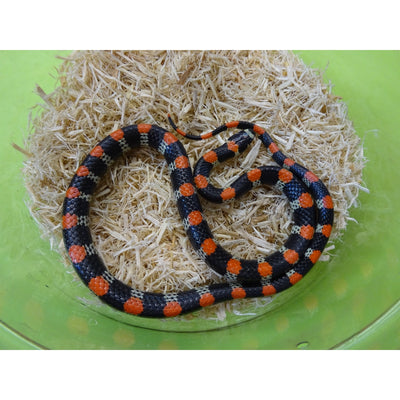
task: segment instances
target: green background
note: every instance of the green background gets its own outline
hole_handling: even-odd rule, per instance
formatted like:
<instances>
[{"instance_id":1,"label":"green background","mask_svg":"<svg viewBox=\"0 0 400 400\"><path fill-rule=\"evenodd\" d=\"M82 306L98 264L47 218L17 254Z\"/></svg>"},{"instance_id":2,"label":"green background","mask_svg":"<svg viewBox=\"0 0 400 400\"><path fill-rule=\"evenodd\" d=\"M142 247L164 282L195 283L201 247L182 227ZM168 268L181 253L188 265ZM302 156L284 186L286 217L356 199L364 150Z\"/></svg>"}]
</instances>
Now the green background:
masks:
<instances>
[{"instance_id":1,"label":"green background","mask_svg":"<svg viewBox=\"0 0 400 400\"><path fill-rule=\"evenodd\" d=\"M400 126L400 51L297 51L305 62L317 68L326 69L325 79L334 82L334 92L346 102L357 133L363 140L368 163L364 171L364 180L371 193L360 193L361 207L352 209L351 215L359 224L350 222L342 241L336 243L335 255L329 263L318 263L310 273L310 277L301 281L293 295L283 294L266 307L266 311L255 319L232 317L225 323L197 321L151 320L125 315L102 305L60 261L60 256L50 250L48 242L40 238L40 232L24 204L27 196L22 180L21 169L24 156L11 147L12 141L22 146L27 133L29 108L42 100L32 92L37 83L48 93L55 89L56 66L62 62L54 56L69 54L65 51L1 51L0 56L0 119L1 125L0 168L0 349L50 348L55 349L231 349L400 349L400 262L399 258L400 216L399 210Z\"/></svg>"}]
</instances>

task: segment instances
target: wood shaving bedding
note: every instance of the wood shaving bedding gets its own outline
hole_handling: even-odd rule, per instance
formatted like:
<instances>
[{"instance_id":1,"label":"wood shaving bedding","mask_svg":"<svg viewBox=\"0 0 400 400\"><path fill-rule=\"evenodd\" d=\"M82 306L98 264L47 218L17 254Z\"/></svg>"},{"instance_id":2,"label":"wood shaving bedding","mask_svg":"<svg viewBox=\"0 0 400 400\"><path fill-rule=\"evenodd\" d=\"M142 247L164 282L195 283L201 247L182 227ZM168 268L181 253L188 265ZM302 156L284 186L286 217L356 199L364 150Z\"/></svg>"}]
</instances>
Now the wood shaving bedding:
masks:
<instances>
[{"instance_id":1,"label":"wood shaving bedding","mask_svg":"<svg viewBox=\"0 0 400 400\"><path fill-rule=\"evenodd\" d=\"M36 117L31 119L30 133L25 142L26 160L24 164L25 181L30 197L28 204L30 211L54 249L63 254L65 262L69 265L62 240L61 211L65 192L71 179L83 158L100 140L119 127L139 123L157 124L168 129L167 114L171 114L181 129L192 134L207 132L226 122L239 119L254 122L267 130L283 152L318 175L330 190L335 206L335 223L331 239L320 260L328 260L334 241L340 237L350 219L349 208L357 205L358 192L363 189L362 172L365 162L362 144L347 116L347 105L332 93L332 86L323 82L321 73L307 66L289 51L78 51L66 58L58 71L58 87L49 95L37 86L37 93L44 102L36 106ZM91 228L94 242L110 271L119 279L142 290L161 292L184 290L223 280L195 254L184 231L172 193L167 167L163 157L153 149L143 148L130 152L112 166L100 183L91 205ZM261 187L232 202L216 205L202 199L204 213L217 240L237 257L250 258L268 254L278 249L289 235L292 224L288 202L283 195L266 187ZM274 164L259 140L255 140L249 151L233 160L214 168L211 181L221 187L226 186L246 170L261 165ZM181 138L193 166L201 155L225 142L234 130L208 140L196 142ZM224 319L227 310L240 312L240 300L208 307L200 313L201 317ZM247 304L256 306L266 303L270 299L246 299Z\"/></svg>"}]
</instances>

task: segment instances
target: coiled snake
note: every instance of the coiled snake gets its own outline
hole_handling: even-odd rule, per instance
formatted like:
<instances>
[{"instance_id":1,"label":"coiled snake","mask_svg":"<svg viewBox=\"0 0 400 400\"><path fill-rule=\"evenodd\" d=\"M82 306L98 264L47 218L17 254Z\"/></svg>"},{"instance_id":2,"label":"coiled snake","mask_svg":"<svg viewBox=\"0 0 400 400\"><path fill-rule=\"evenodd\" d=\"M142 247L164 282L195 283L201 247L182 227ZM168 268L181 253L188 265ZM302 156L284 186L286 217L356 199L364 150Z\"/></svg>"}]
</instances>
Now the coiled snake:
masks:
<instances>
[{"instance_id":1,"label":"coiled snake","mask_svg":"<svg viewBox=\"0 0 400 400\"><path fill-rule=\"evenodd\" d=\"M111 306L134 315L157 317L171 317L219 302L234 299L267 296L280 292L294 285L309 271L319 258L329 238L333 222L333 203L327 188L316 175L284 155L263 128L250 122L232 121L200 136L188 135L178 129L169 116L169 121L178 133L194 140L206 139L234 127L241 130L220 147L203 155L192 171L186 151L181 143L174 134L156 125L142 124L128 126L113 132L96 145L78 168L68 188L63 206L62 226L65 246L74 267L81 279L94 293ZM110 274L94 247L89 227L89 203L98 182L112 162L128 150L142 146L149 146L156 149L164 156L169 168L173 191L185 230L197 254L213 269L227 278L227 283L209 285L191 290L165 294L140 291L125 284ZM223 202L243 194L259 184L273 185L283 192L289 200L293 215L294 224L290 235L282 247L271 255L255 260L248 260L237 258L228 252L216 242L204 217L197 192L214 202ZM255 136L261 140L278 166L262 166L251 170L241 176L226 189L215 188L209 181L210 172L217 162L222 162L245 150Z\"/></svg>"}]
</instances>

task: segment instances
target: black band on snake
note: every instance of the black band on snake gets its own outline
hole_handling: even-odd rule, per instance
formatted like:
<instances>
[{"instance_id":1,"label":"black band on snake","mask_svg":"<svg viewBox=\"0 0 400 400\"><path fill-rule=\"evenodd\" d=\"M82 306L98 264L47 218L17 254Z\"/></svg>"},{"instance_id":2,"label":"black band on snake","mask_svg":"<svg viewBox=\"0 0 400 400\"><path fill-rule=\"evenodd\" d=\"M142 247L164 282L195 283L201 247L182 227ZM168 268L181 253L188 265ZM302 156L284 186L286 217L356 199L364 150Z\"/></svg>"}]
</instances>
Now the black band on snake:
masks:
<instances>
[{"instance_id":1,"label":"black band on snake","mask_svg":"<svg viewBox=\"0 0 400 400\"><path fill-rule=\"evenodd\" d=\"M74 267L83 282L106 303L120 310L136 315L154 317L172 317L223 301L240 298L269 296L289 288L300 280L318 260L329 238L333 222L333 203L327 188L316 175L284 155L263 128L250 122L234 121L225 124L208 133L198 136L188 135L178 129L169 117L170 122L176 131L187 138L197 140L206 139L230 128L238 128L240 132L230 137L227 143L203 155L192 171L186 151L181 143L174 134L156 125L144 124L132 125L116 130L96 145L78 168L70 184L64 201L62 223L65 246ZM189 239L199 257L218 273L225 276L227 283L213 284L190 290L164 294L141 291L127 285L117 279L110 273L94 247L89 226L89 204L98 182L112 163L126 151L143 146L149 146L159 151L164 156L169 168L173 190L180 216ZM293 215L293 227L291 233L282 247L271 255L255 260L247 260L235 257L216 242L203 214L198 193L214 202L224 202L244 194L260 184L274 186L283 192L289 200ZM209 181L210 172L217 162L222 162L245 150L255 136L261 140L277 165L254 168L241 176L226 189L215 188Z\"/></svg>"}]
</instances>

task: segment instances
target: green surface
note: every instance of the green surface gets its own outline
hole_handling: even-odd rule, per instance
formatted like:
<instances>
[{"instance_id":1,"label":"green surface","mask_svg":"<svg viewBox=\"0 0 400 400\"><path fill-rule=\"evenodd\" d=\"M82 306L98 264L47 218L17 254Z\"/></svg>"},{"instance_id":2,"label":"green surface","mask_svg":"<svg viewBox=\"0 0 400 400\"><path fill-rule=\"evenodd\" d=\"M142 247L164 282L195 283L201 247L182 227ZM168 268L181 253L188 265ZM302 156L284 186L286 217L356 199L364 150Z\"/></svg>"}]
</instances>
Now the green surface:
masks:
<instances>
[{"instance_id":1,"label":"green surface","mask_svg":"<svg viewBox=\"0 0 400 400\"><path fill-rule=\"evenodd\" d=\"M48 93L55 88L55 68L60 62L54 55L68 52L4 52L0 53L0 119L2 127L0 153L1 172L0 181L0 229L2 241L0 247L0 348L18 349L22 348L83 349L101 348L116 349L326 349L396 349L400 348L400 267L398 238L400 234L398 200L400 195L399 172L400 119L398 109L400 102L400 52L298 51L306 63L324 69L328 65L325 76L335 84L334 92L348 104L350 117L365 145L365 153L369 161L364 171L364 179L371 193L360 193L361 207L352 210L351 215L358 223L350 223L342 241L336 244L335 255L329 263L318 263L306 278L299 282L296 291L283 294L266 307L265 312L256 318L232 316L224 323L198 321L149 320L120 313L100 303L60 261L59 255L49 250L49 243L41 239L39 230L24 204L26 195L20 170L24 156L11 147L11 141L21 145L27 132L27 121L30 107L41 101L32 91L37 83Z\"/></svg>"}]
</instances>

